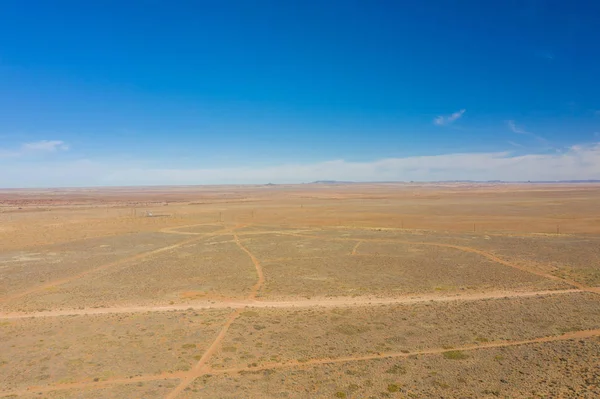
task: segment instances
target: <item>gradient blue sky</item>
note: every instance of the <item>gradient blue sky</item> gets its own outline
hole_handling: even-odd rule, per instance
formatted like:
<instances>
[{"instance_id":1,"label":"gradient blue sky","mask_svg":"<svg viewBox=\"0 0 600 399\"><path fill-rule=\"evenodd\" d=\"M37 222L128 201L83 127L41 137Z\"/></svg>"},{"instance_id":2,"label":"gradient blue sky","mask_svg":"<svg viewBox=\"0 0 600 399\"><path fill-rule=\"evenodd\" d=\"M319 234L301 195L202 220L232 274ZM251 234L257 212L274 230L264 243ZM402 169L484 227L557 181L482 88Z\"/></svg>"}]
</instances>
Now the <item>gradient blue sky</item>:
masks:
<instances>
[{"instance_id":1,"label":"gradient blue sky","mask_svg":"<svg viewBox=\"0 0 600 399\"><path fill-rule=\"evenodd\" d=\"M543 179L600 179L600 2L590 1L358 1L230 0L184 1L57 1L5 0L0 3L0 187L298 182L326 179L354 180Z\"/></svg>"}]
</instances>

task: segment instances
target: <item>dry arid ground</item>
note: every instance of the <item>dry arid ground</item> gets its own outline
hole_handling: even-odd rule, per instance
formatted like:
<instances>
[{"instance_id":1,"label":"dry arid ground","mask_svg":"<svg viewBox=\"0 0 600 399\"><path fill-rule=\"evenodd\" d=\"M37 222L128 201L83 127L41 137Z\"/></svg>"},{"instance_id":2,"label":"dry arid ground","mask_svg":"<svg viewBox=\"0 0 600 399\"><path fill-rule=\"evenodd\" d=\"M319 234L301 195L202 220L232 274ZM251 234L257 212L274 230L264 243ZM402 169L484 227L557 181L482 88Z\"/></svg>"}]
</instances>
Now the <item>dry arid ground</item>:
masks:
<instances>
[{"instance_id":1,"label":"dry arid ground","mask_svg":"<svg viewBox=\"0 0 600 399\"><path fill-rule=\"evenodd\" d=\"M0 190L0 397L29 398L515 398L600 398L600 184L446 184L334 184L14 190Z\"/></svg>"}]
</instances>

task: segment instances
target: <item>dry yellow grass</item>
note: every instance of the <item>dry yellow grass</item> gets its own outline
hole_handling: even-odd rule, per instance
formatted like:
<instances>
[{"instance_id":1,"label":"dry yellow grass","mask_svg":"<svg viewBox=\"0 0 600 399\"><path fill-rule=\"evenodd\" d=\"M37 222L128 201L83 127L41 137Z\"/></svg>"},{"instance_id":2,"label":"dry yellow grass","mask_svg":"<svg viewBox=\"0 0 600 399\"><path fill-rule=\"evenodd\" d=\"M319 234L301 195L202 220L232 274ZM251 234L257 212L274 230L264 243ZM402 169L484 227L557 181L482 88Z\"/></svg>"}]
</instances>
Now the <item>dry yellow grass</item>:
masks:
<instances>
[{"instance_id":1,"label":"dry yellow grass","mask_svg":"<svg viewBox=\"0 0 600 399\"><path fill-rule=\"evenodd\" d=\"M199 242L187 244L172 250L133 262L129 262L58 285L7 302L3 305L10 310L27 311L45 309L75 309L81 307L110 307L132 305L163 305L187 303L191 300L245 298L256 278L250 259L238 249L235 243L204 240Z\"/></svg>"},{"instance_id":2,"label":"dry yellow grass","mask_svg":"<svg viewBox=\"0 0 600 399\"><path fill-rule=\"evenodd\" d=\"M62 190L0 190L0 397L99 397L190 398L211 397L394 397L457 397L598 396L600 317L598 303L600 299L600 186L594 185L357 184L341 185L122 188Z\"/></svg>"},{"instance_id":3,"label":"dry yellow grass","mask_svg":"<svg viewBox=\"0 0 600 399\"><path fill-rule=\"evenodd\" d=\"M409 352L444 347L449 349L479 343L523 340L562 334L571 331L600 329L600 296L589 293L575 293L536 297L403 305L389 305L326 309L255 309L244 311L231 327L219 353L214 358L212 365L214 369L236 368L251 365L268 367L271 363L303 362L314 359L332 359L381 353Z\"/></svg>"},{"instance_id":4,"label":"dry yellow grass","mask_svg":"<svg viewBox=\"0 0 600 399\"><path fill-rule=\"evenodd\" d=\"M600 394L597 369L600 356L600 340L593 339L523 345L505 348L493 348L464 352L462 356L444 356L446 352L430 355L414 355L401 358L389 358L353 362L302 366L294 368L270 368L244 372L214 373L199 377L181 397L186 399L203 397L220 398L252 398L273 397L304 398L308 397L331 398L379 398L383 397L418 398L527 398L531 397L554 398L597 398Z\"/></svg>"},{"instance_id":5,"label":"dry yellow grass","mask_svg":"<svg viewBox=\"0 0 600 399\"><path fill-rule=\"evenodd\" d=\"M195 361L195 357L201 355L208 346L229 312L222 310L213 310L200 313L194 311L83 316L9 320L0 321L0 363L3 371L0 378L0 391L17 390L32 386L45 386L51 384L65 384L85 381L90 382L104 381L111 378L136 376L189 370Z\"/></svg>"}]
</instances>

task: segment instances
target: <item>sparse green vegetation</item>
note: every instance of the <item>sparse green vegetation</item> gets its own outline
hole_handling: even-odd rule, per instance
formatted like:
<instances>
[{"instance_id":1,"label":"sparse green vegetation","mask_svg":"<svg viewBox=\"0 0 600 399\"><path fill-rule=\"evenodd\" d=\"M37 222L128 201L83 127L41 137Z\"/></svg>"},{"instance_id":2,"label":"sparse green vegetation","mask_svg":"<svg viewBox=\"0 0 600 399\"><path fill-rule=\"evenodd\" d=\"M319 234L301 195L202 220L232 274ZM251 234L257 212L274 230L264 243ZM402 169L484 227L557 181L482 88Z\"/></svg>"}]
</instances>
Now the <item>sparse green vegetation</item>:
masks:
<instances>
[{"instance_id":1,"label":"sparse green vegetation","mask_svg":"<svg viewBox=\"0 0 600 399\"><path fill-rule=\"evenodd\" d=\"M347 389L350 392L357 392L355 391L359 390L360 386L356 384L350 384Z\"/></svg>"},{"instance_id":2,"label":"sparse green vegetation","mask_svg":"<svg viewBox=\"0 0 600 399\"><path fill-rule=\"evenodd\" d=\"M442 353L443 357L446 359L457 360L461 360L465 359L469 357L469 355L459 350L453 350L451 351L447 351Z\"/></svg>"},{"instance_id":3,"label":"sparse green vegetation","mask_svg":"<svg viewBox=\"0 0 600 399\"><path fill-rule=\"evenodd\" d=\"M404 366L397 364L393 366L386 370L386 373L393 374L406 374L406 369Z\"/></svg>"},{"instance_id":4,"label":"sparse green vegetation","mask_svg":"<svg viewBox=\"0 0 600 399\"><path fill-rule=\"evenodd\" d=\"M364 326L348 324L342 324L340 325L335 327L334 330L343 334L348 335L362 334L370 330L369 326Z\"/></svg>"},{"instance_id":5,"label":"sparse green vegetation","mask_svg":"<svg viewBox=\"0 0 600 399\"><path fill-rule=\"evenodd\" d=\"M197 348L207 347L220 328L229 310L206 310L202 315L214 321L207 325L192 323L194 316L188 311L71 316L66 323L63 318L35 318L14 320L10 326L3 327L1 336L3 360L11 358L10 365L0 367L5 378L2 386L3 390L23 389L32 384L32 375L39 384L73 383L88 379L92 383L118 378L166 371L189 370L191 363L197 361L194 356L201 356ZM18 332L27 330L27 334ZM30 375L23 370L30 370Z\"/></svg>"},{"instance_id":6,"label":"sparse green vegetation","mask_svg":"<svg viewBox=\"0 0 600 399\"><path fill-rule=\"evenodd\" d=\"M431 383L435 386L444 389L450 388L450 385L446 383L436 380L435 380Z\"/></svg>"},{"instance_id":7,"label":"sparse green vegetation","mask_svg":"<svg viewBox=\"0 0 600 399\"><path fill-rule=\"evenodd\" d=\"M394 392L398 392L400 390L401 386L398 384L388 384L387 389L387 391L392 393Z\"/></svg>"},{"instance_id":8,"label":"sparse green vegetation","mask_svg":"<svg viewBox=\"0 0 600 399\"><path fill-rule=\"evenodd\" d=\"M496 390L492 390L486 389L482 391L482 394L487 395L492 395L497 397L500 396L500 391Z\"/></svg>"},{"instance_id":9,"label":"sparse green vegetation","mask_svg":"<svg viewBox=\"0 0 600 399\"><path fill-rule=\"evenodd\" d=\"M40 250L43 261L12 262L12 255L0 259L6 284L4 271L26 267L32 279L15 285L22 291L39 283L48 286L14 301L4 301L5 312L42 310L85 313L92 308L100 311L82 315L31 317L0 322L3 380L0 392L25 392L31 385L51 387L59 381L86 385L91 397L163 397L183 380L201 373L185 374L203 359L205 373L183 390L180 399L192 399L200 395L208 397L279 397L290 396L351 398L464 396L557 397L566 392L596 396L594 371L600 340L587 338L495 348L502 345L575 331L597 329L600 315L598 295L588 292L537 292L571 287L557 280L525 271L529 269L579 281L590 276L572 253L552 251L552 241L544 237L507 237L488 231L489 235L402 229L391 228L400 215L413 210L396 208L395 199L377 209L375 221L353 208L334 217L352 215L353 224L390 223L390 228L365 229L328 226L333 216L312 211L324 202L316 190L314 200L303 210L300 227L277 226L277 215L283 208L265 208L266 221L250 221L248 207L212 226L183 227L188 236L171 234L167 219L146 219L165 233L153 233L152 240L132 238L141 249L122 248L128 237L103 238L91 246L83 241L62 246L54 262ZM598 238L560 237L584 253L586 267L594 269L598 255L586 248ZM143 257L128 257L184 240L191 243ZM77 396L81 390L42 393L39 397ZM250 295L262 267L265 281L255 297ZM150 381L163 373L177 373L172 380ZM224 196L215 207L238 206ZM230 229L208 239L198 235L223 229ZM534 204L520 200L510 204L513 210L521 206ZM114 248L100 251L98 243L110 242ZM477 203L475 217L484 219L483 211ZM125 390L111 391L113 379ZM121 259L124 253L126 261L118 267L109 266ZM48 265L78 278L57 274ZM93 256L81 256L80 245ZM203 211L215 213L208 201ZM88 271L108 265L102 273ZM350 255L359 241L360 251ZM238 239L251 255L239 248ZM134 220L125 228L135 230ZM164 246L153 243L164 238ZM255 200L243 201L246 208ZM312 223L324 225L312 230Z\"/></svg>"},{"instance_id":10,"label":"sparse green vegetation","mask_svg":"<svg viewBox=\"0 0 600 399\"><path fill-rule=\"evenodd\" d=\"M247 317L256 317L260 314L256 311L245 311L241 313L240 316Z\"/></svg>"}]
</instances>

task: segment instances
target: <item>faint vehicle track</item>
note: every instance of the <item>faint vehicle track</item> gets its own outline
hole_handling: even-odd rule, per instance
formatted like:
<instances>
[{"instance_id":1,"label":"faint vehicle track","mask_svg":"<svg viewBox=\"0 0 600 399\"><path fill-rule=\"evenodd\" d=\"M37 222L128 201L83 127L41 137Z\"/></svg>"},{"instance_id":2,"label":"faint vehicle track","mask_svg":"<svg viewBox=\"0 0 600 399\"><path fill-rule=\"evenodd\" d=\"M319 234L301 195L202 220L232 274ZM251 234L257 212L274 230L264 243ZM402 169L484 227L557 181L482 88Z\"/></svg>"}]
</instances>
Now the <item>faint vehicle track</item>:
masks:
<instances>
[{"instance_id":1,"label":"faint vehicle track","mask_svg":"<svg viewBox=\"0 0 600 399\"><path fill-rule=\"evenodd\" d=\"M25 390L0 393L0 397L24 394L35 392L39 393L69 389L89 389L120 384L173 379L180 379L180 384L167 394L166 399L173 399L193 382L197 377L207 374L222 374L278 368L309 367L316 365L388 358L403 358L414 355L430 355L444 353L449 349L438 348L406 353L396 352L334 358L314 359L303 362L270 363L255 367L244 367L216 370L212 369L208 363L219 347L233 322L239 317L244 308L271 308L367 306L390 304L407 304L434 301L440 302L451 301L529 297L541 295L559 295L586 291L600 293L600 288L591 288L579 283L510 263L491 254L474 248L440 243L418 242L388 239L362 239L335 237L327 237L282 231L270 232L252 232L238 233L234 232L240 225L212 233L191 233L172 231L176 229L209 224L182 226L160 230L167 233L199 236L174 245L127 258L60 280L11 296L16 298L76 279L93 272L143 258L212 236L233 233L234 241L251 259L257 272L257 281L253 286L247 300L243 301L147 307L126 307L28 313L10 313L0 314L0 319L14 319L30 317L51 317L71 315L84 315L118 313L175 311L193 309L230 308L235 309L228 317L218 334L197 363L189 371L140 376L129 378L118 378L95 382L87 381L65 384L57 384L44 387L30 387ZM256 298L265 282L263 270L259 260L242 243L239 236L254 234L282 234L306 238L314 238L338 241L357 241L350 255L358 255L358 247L364 242L385 242L415 245L426 245L450 248L481 255L500 264L543 277L569 284L578 288L565 290L516 292L493 292L451 296L419 295L397 298L372 298L366 297L281 301L275 302L257 301ZM467 345L452 349L464 351L515 346L585 338L600 336L600 329L565 333L561 335L514 341L500 341Z\"/></svg>"},{"instance_id":2,"label":"faint vehicle track","mask_svg":"<svg viewBox=\"0 0 600 399\"><path fill-rule=\"evenodd\" d=\"M249 256L253 263L257 272L258 280L251 290L249 297L250 300L254 300L265 282L265 279L262 267L259 261L241 242L237 234L234 234L234 238L237 245L242 250Z\"/></svg>"},{"instance_id":3,"label":"faint vehicle track","mask_svg":"<svg viewBox=\"0 0 600 399\"><path fill-rule=\"evenodd\" d=\"M363 238L359 239L354 238L332 237L325 237L321 236L286 232L281 232L281 234L306 238L314 238L327 239L335 241L344 241L375 242L396 243L412 245L416 245L433 246L447 248L451 248L466 252L480 255L497 263L522 271L540 276L549 279L562 282L588 292L600 293L600 287L591 287L569 279L563 278L547 273L518 265L502 259L485 251L470 247L456 245L443 243L409 241L405 240L383 239L367 239Z\"/></svg>"},{"instance_id":4,"label":"faint vehicle track","mask_svg":"<svg viewBox=\"0 0 600 399\"><path fill-rule=\"evenodd\" d=\"M205 237L200 238L196 238L185 240L181 242L154 250L138 254L105 264L95 268L86 270L80 273L46 283L21 292L0 298L0 303L20 298L30 294L42 291L49 288L67 283L86 276L86 275L111 268L123 264L139 260L167 251L171 250L196 241L199 241Z\"/></svg>"},{"instance_id":5,"label":"faint vehicle track","mask_svg":"<svg viewBox=\"0 0 600 399\"><path fill-rule=\"evenodd\" d=\"M354 246L352 250L351 255L357 255L357 252L359 247L362 243L364 241L358 241L355 246Z\"/></svg>"},{"instance_id":6,"label":"faint vehicle track","mask_svg":"<svg viewBox=\"0 0 600 399\"><path fill-rule=\"evenodd\" d=\"M218 223L199 223L201 224L180 225L182 226L167 227L159 230L160 232L169 234L190 235L203 235L208 233L196 232L188 232L176 231L179 229L194 227L203 226L222 226L222 224Z\"/></svg>"},{"instance_id":7,"label":"faint vehicle track","mask_svg":"<svg viewBox=\"0 0 600 399\"><path fill-rule=\"evenodd\" d=\"M204 240L213 236L224 235L231 229L229 228L225 228L221 230L209 233L202 233L202 237L196 237L185 240L175 244L123 258L117 260L100 266L95 268L89 269L77 274L66 277L49 282L18 293L13 294L0 298L0 303L2 303L16 299L60 285L79 279L93 273L105 270L124 264L137 261L168 251L172 250L191 243Z\"/></svg>"},{"instance_id":8,"label":"faint vehicle track","mask_svg":"<svg viewBox=\"0 0 600 399\"><path fill-rule=\"evenodd\" d=\"M96 381L85 381L69 383L59 383L46 386L31 386L23 390L17 391L0 392L0 397L14 397L27 394L36 393L42 393L60 390L77 389L93 389L118 385L130 384L142 382L179 379L184 378L188 372L180 371L171 373L169 372L158 374L152 374L137 376L116 378Z\"/></svg>"},{"instance_id":9,"label":"faint vehicle track","mask_svg":"<svg viewBox=\"0 0 600 399\"><path fill-rule=\"evenodd\" d=\"M283 363L270 363L255 367L243 367L219 370L210 369L209 374L221 374L235 372L253 371L278 368L297 367L299 368L325 364L340 363L390 358L405 358L416 355L425 355L440 354L448 351L451 349L445 348L434 348L417 351L382 353L334 358L315 359L307 360L302 362L294 361ZM568 340L589 338L593 337L600 336L600 329L594 330L585 330L565 333L561 335L536 338L526 340L508 341L501 341L473 344L452 348L451 350L466 351L517 346L529 344L546 343Z\"/></svg>"},{"instance_id":10,"label":"faint vehicle track","mask_svg":"<svg viewBox=\"0 0 600 399\"><path fill-rule=\"evenodd\" d=\"M283 363L269 363L254 367L240 367L224 369L213 369L205 365L217 348L220 341L215 340L203 356L199 363L191 371L138 376L130 378L118 378L95 382L89 381L61 384L57 384L40 387L30 387L24 390L1 392L0 397L17 396L26 394L50 392L58 390L77 389L86 389L141 382L174 379L182 380L181 384L165 398L170 399L175 397L182 391L196 378L205 374L222 374L283 368L303 368L319 365L391 358L405 358L417 355L432 355L441 354L451 349L445 348L436 348L407 352L394 352L332 358L313 359L303 362L291 361ZM532 344L547 343L570 340L590 338L600 336L600 329L570 332L559 335L535 338L526 340L506 341L498 341L486 343L471 344L452 348L453 351L471 351L484 349L501 348ZM235 312L229 316L227 323L218 335L222 340L231 324L237 316ZM198 366L204 359L204 363Z\"/></svg>"},{"instance_id":11,"label":"faint vehicle track","mask_svg":"<svg viewBox=\"0 0 600 399\"><path fill-rule=\"evenodd\" d=\"M207 363L216 351L223 340L230 326L238 317L241 313L243 309L238 309L229 316L225 324L215 339L202 356L198 362L181 381L179 385L164 398L169 399L173 399L187 387L199 376L205 374L207 367ZM248 300L254 300L265 281L264 275L261 264L251 251L246 248L240 241L237 235L233 233L234 239L239 248L247 254L250 258L255 267L257 274L257 281L251 289ZM240 227L236 226L233 230Z\"/></svg>"},{"instance_id":12,"label":"faint vehicle track","mask_svg":"<svg viewBox=\"0 0 600 399\"><path fill-rule=\"evenodd\" d=\"M208 370L207 363L217 350L224 338L229 328L241 313L241 309L238 309L229 316L225 324L215 339L204 353L196 365L188 372L185 375L178 386L165 397L165 399L171 399L176 397L180 393L199 376L203 375Z\"/></svg>"}]
</instances>

